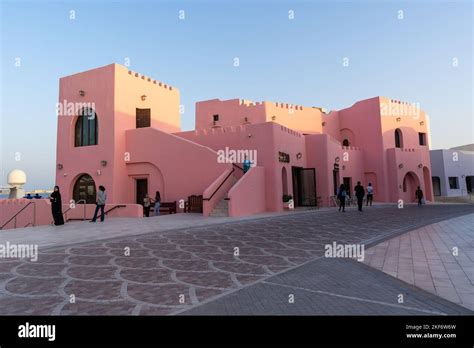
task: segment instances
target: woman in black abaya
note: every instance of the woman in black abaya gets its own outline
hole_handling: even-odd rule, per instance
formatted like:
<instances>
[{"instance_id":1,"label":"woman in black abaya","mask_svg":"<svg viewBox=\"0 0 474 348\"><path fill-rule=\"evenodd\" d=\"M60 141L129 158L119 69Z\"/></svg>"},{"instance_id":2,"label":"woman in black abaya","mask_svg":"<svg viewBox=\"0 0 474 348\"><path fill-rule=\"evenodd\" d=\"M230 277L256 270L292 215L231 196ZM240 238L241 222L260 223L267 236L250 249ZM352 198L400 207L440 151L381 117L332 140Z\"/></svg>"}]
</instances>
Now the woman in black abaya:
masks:
<instances>
[{"instance_id":1,"label":"woman in black abaya","mask_svg":"<svg viewBox=\"0 0 474 348\"><path fill-rule=\"evenodd\" d=\"M64 221L62 211L62 204L60 191L58 186L55 186L53 191L49 197L50 199L52 209L52 213L55 225L64 225Z\"/></svg>"}]
</instances>

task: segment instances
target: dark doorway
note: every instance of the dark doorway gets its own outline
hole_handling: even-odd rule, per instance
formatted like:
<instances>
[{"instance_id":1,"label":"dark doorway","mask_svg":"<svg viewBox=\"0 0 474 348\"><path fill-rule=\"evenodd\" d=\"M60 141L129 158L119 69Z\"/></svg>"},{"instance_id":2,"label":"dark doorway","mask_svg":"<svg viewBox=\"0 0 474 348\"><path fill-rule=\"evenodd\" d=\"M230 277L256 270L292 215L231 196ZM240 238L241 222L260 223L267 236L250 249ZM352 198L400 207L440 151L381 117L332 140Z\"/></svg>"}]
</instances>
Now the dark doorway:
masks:
<instances>
[{"instance_id":1,"label":"dark doorway","mask_svg":"<svg viewBox=\"0 0 474 348\"><path fill-rule=\"evenodd\" d=\"M345 187L346 191L349 196L351 196L352 188L352 178L350 177L344 177L343 179L343 183Z\"/></svg>"},{"instance_id":2,"label":"dark doorway","mask_svg":"<svg viewBox=\"0 0 474 348\"><path fill-rule=\"evenodd\" d=\"M294 204L296 206L316 206L317 202L316 197L316 187L315 170L314 168L310 168L292 167L293 196Z\"/></svg>"},{"instance_id":3,"label":"dark doorway","mask_svg":"<svg viewBox=\"0 0 474 348\"><path fill-rule=\"evenodd\" d=\"M144 203L143 201L145 197L148 192L148 180L146 179L136 179L136 203L139 204L143 205Z\"/></svg>"},{"instance_id":4,"label":"dark doorway","mask_svg":"<svg viewBox=\"0 0 474 348\"><path fill-rule=\"evenodd\" d=\"M337 193L339 185L339 179L338 170L333 170L333 187L334 195L337 195Z\"/></svg>"},{"instance_id":5,"label":"dark doorway","mask_svg":"<svg viewBox=\"0 0 474 348\"><path fill-rule=\"evenodd\" d=\"M438 177L432 177L433 192L434 196L441 196L441 189L440 178Z\"/></svg>"},{"instance_id":6,"label":"dark doorway","mask_svg":"<svg viewBox=\"0 0 474 348\"><path fill-rule=\"evenodd\" d=\"M474 185L474 176L466 176L466 186L468 193L472 193L472 189Z\"/></svg>"},{"instance_id":7,"label":"dark doorway","mask_svg":"<svg viewBox=\"0 0 474 348\"><path fill-rule=\"evenodd\" d=\"M76 203L83 204L81 203L92 204L96 204L96 190L95 183L92 177L87 174L82 174L77 180L74 186L73 191L73 199Z\"/></svg>"}]
</instances>

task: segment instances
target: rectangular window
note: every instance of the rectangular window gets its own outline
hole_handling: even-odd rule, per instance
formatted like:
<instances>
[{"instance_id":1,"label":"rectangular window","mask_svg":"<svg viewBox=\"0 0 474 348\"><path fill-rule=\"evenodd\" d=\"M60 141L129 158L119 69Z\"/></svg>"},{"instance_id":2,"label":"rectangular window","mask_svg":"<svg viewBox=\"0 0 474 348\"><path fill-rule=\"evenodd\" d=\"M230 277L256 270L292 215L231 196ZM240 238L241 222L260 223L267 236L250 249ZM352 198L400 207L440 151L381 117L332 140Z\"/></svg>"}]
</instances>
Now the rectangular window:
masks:
<instances>
[{"instance_id":1,"label":"rectangular window","mask_svg":"<svg viewBox=\"0 0 474 348\"><path fill-rule=\"evenodd\" d=\"M449 185L450 189L459 189L458 177L449 177Z\"/></svg>"},{"instance_id":2,"label":"rectangular window","mask_svg":"<svg viewBox=\"0 0 474 348\"><path fill-rule=\"evenodd\" d=\"M141 128L150 127L151 125L151 109L142 109L136 108L136 128Z\"/></svg>"},{"instance_id":3,"label":"rectangular window","mask_svg":"<svg viewBox=\"0 0 474 348\"><path fill-rule=\"evenodd\" d=\"M213 116L213 122L215 122L219 121L219 116L220 115L216 114L214 115Z\"/></svg>"},{"instance_id":4,"label":"rectangular window","mask_svg":"<svg viewBox=\"0 0 474 348\"><path fill-rule=\"evenodd\" d=\"M419 145L424 146L426 146L427 145L426 140L426 133L419 133Z\"/></svg>"}]
</instances>

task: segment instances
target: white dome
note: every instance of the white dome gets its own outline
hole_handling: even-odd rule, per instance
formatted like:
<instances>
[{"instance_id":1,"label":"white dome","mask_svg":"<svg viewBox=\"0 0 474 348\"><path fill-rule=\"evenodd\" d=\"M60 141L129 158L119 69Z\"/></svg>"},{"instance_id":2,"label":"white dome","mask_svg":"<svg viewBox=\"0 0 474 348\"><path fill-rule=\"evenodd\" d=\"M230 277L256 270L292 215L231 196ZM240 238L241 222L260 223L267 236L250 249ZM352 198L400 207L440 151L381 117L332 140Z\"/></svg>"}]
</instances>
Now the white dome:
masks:
<instances>
[{"instance_id":1,"label":"white dome","mask_svg":"<svg viewBox=\"0 0 474 348\"><path fill-rule=\"evenodd\" d=\"M9 185L15 186L16 185L24 185L26 182L26 174L25 172L21 170L15 169L16 170L12 170L8 175L7 181Z\"/></svg>"}]
</instances>

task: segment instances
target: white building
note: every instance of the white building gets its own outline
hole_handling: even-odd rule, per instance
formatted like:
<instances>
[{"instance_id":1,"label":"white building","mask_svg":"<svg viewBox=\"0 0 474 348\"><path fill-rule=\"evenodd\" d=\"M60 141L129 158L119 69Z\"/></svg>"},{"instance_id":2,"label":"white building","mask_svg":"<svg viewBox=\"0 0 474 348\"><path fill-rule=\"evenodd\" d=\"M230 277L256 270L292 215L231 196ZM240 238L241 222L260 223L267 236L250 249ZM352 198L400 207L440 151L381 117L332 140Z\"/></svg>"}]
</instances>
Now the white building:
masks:
<instances>
[{"instance_id":1,"label":"white building","mask_svg":"<svg viewBox=\"0 0 474 348\"><path fill-rule=\"evenodd\" d=\"M451 197L468 195L468 193L473 193L474 183L474 143L445 150L431 150L430 154L432 174L433 190L434 196L446 196Z\"/></svg>"}]
</instances>

